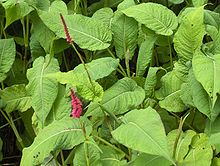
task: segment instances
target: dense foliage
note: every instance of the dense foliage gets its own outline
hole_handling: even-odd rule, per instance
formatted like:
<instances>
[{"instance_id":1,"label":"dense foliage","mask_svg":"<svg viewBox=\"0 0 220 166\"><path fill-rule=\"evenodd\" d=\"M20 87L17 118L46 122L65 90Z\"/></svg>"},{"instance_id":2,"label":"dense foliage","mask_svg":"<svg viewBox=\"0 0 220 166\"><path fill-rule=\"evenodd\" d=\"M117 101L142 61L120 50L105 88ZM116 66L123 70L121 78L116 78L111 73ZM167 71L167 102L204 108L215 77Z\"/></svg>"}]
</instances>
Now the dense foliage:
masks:
<instances>
[{"instance_id":1,"label":"dense foliage","mask_svg":"<svg viewBox=\"0 0 220 166\"><path fill-rule=\"evenodd\" d=\"M220 68L220 6L217 0L125 0L0 0L0 150L0 160L2 164L27 166L38 165L111 166L172 166L220 166L220 160Z\"/></svg>"}]
</instances>

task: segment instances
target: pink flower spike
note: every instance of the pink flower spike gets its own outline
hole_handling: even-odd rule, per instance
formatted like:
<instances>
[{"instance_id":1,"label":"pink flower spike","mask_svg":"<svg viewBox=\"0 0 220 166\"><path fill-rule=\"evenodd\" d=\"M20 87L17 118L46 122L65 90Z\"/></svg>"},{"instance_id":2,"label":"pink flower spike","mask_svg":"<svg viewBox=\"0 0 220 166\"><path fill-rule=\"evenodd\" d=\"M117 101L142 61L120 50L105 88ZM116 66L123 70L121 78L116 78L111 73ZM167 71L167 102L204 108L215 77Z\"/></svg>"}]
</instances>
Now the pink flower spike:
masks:
<instances>
[{"instance_id":1,"label":"pink flower spike","mask_svg":"<svg viewBox=\"0 0 220 166\"><path fill-rule=\"evenodd\" d=\"M60 12L60 16L63 26L64 26L64 30L66 37L67 42L71 45L72 45L72 40L68 30L68 28L64 19L64 18Z\"/></svg>"},{"instance_id":2,"label":"pink flower spike","mask_svg":"<svg viewBox=\"0 0 220 166\"><path fill-rule=\"evenodd\" d=\"M78 100L80 99L76 97L74 92L71 88L71 103L72 107L71 116L75 118L80 118L80 116L82 112L82 104L80 100Z\"/></svg>"}]
</instances>

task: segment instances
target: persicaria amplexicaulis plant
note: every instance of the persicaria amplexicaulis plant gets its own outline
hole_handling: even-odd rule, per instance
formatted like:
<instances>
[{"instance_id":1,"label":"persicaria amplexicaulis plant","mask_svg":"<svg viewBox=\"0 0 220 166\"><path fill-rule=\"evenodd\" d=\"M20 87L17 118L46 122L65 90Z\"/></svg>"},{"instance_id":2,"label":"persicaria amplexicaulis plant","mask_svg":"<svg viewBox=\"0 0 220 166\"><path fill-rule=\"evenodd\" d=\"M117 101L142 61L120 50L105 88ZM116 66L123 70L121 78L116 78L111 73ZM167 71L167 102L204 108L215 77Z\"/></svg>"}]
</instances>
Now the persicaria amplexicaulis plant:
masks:
<instances>
[{"instance_id":1,"label":"persicaria amplexicaulis plant","mask_svg":"<svg viewBox=\"0 0 220 166\"><path fill-rule=\"evenodd\" d=\"M65 32L67 42L71 45L72 45L72 40L68 30L68 28L64 19L63 15L60 13L60 17L64 28L64 32Z\"/></svg>"}]
</instances>

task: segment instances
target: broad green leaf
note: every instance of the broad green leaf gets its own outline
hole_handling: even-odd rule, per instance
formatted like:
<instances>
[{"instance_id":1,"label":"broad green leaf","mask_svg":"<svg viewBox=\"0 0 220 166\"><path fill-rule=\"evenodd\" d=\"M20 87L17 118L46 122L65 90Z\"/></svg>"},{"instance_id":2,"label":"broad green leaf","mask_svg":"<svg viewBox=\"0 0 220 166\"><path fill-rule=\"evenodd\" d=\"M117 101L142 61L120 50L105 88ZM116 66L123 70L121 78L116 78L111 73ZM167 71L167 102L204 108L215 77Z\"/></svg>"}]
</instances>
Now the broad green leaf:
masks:
<instances>
[{"instance_id":1,"label":"broad green leaf","mask_svg":"<svg viewBox=\"0 0 220 166\"><path fill-rule=\"evenodd\" d=\"M135 81L129 78L125 77L117 82L110 88L104 92L103 98L100 104L101 105L108 111L115 114L121 114L129 110L130 109L135 108L142 103L145 97L145 93L143 89L137 85ZM86 116L92 116L90 115L97 116L103 116L103 112L99 105L98 103L94 102L90 104L88 109L86 113Z\"/></svg>"},{"instance_id":2,"label":"broad green leaf","mask_svg":"<svg viewBox=\"0 0 220 166\"><path fill-rule=\"evenodd\" d=\"M51 55L47 55L45 58L41 56L34 61L33 66L30 70L29 68L27 72L27 77L29 81L29 82L26 88L32 97L32 106L34 110L39 121L44 125L44 122L52 107L53 103L55 100L57 96L58 90L58 84L56 80L51 78L48 76L50 73L54 73L59 71L59 65L56 59L51 57L49 56Z\"/></svg>"},{"instance_id":3,"label":"broad green leaf","mask_svg":"<svg viewBox=\"0 0 220 166\"><path fill-rule=\"evenodd\" d=\"M175 158L178 163L183 161L185 157L190 149L190 146L193 138L196 134L197 133L191 130L187 130L185 133L181 132L176 148ZM171 156L173 154L174 146L177 136L178 132L177 128L176 130L172 130L171 133L170 131L167 137L169 144L170 152Z\"/></svg>"},{"instance_id":4,"label":"broad green leaf","mask_svg":"<svg viewBox=\"0 0 220 166\"><path fill-rule=\"evenodd\" d=\"M51 110L47 117L45 122L45 126L46 126L56 120L61 120L61 119L69 117L71 113L72 108L71 105L71 99L70 97L66 95L66 90L65 86L59 84L58 88L58 92L56 100L55 100Z\"/></svg>"},{"instance_id":5,"label":"broad green leaf","mask_svg":"<svg viewBox=\"0 0 220 166\"><path fill-rule=\"evenodd\" d=\"M7 74L7 77L4 81L4 82L7 86L11 86L17 84L27 84L28 82L28 81L26 77L26 73L24 73L24 61L19 58L15 58L14 62L10 70Z\"/></svg>"},{"instance_id":6,"label":"broad green leaf","mask_svg":"<svg viewBox=\"0 0 220 166\"><path fill-rule=\"evenodd\" d=\"M120 60L109 57L103 57L105 58L101 58L94 60L93 60L89 63L86 64L87 69L92 80L96 80L107 76L111 74L114 70L115 71L118 66ZM82 77L88 78L87 74L83 65L81 64L74 68L74 72L78 74L82 74Z\"/></svg>"},{"instance_id":7,"label":"broad green leaf","mask_svg":"<svg viewBox=\"0 0 220 166\"><path fill-rule=\"evenodd\" d=\"M91 83L88 77L87 73L83 65L81 64L74 68L75 69L65 73L63 72L59 72L51 75L51 77L55 78L62 84L71 84L72 86L76 86L77 88L78 93L84 98L88 100L93 100L100 101L102 97L103 93L103 88L96 82L92 80L97 80L101 78L105 77L112 73L117 68L119 61L119 60L108 57L105 58L100 58L96 60L91 61L91 62L86 64L87 69L89 74L92 81L92 86Z\"/></svg>"},{"instance_id":8,"label":"broad green leaf","mask_svg":"<svg viewBox=\"0 0 220 166\"><path fill-rule=\"evenodd\" d=\"M156 85L157 81L157 75L156 75L158 71L159 70L163 68L159 67L150 67L148 73L147 77L146 78L144 88L146 96L146 97L150 97L154 92L154 89Z\"/></svg>"},{"instance_id":9,"label":"broad green leaf","mask_svg":"<svg viewBox=\"0 0 220 166\"><path fill-rule=\"evenodd\" d=\"M204 55L202 52L198 51L194 56L192 61L193 71L197 80L200 82L210 97L212 102L212 107L214 107L214 105L217 99L218 95L219 93L220 95L220 78L218 77L218 73L220 73L220 56L219 54L211 55Z\"/></svg>"},{"instance_id":10,"label":"broad green leaf","mask_svg":"<svg viewBox=\"0 0 220 166\"><path fill-rule=\"evenodd\" d=\"M0 39L0 82L1 82L5 79L7 75L6 74L10 69L15 59L16 50L14 40L12 39Z\"/></svg>"},{"instance_id":11,"label":"broad green leaf","mask_svg":"<svg viewBox=\"0 0 220 166\"><path fill-rule=\"evenodd\" d=\"M169 36L173 34L173 30L174 30L177 28L178 24L177 18L173 11L170 10L166 7L162 5L154 3L141 3L141 4L134 6L124 10L123 13L128 16L131 17L135 18L137 21L154 31L158 34Z\"/></svg>"},{"instance_id":12,"label":"broad green leaf","mask_svg":"<svg viewBox=\"0 0 220 166\"><path fill-rule=\"evenodd\" d=\"M51 44L55 38L55 34L44 24L37 14L38 13L34 13L31 18L33 20L32 23L32 31L31 36L35 38L35 40L37 40L44 49L46 53L50 53L50 48L52 44Z\"/></svg>"},{"instance_id":13,"label":"broad green leaf","mask_svg":"<svg viewBox=\"0 0 220 166\"><path fill-rule=\"evenodd\" d=\"M63 119L59 121L55 121L51 124L39 132L31 146L23 149L21 162L21 166L32 166L41 164L45 158L49 156L51 152L54 152L58 150L67 150L71 149L75 146L83 142L85 138L83 132L82 127L82 123L84 123L85 131L86 129L87 137L91 132L91 126L88 121L88 120L85 119L70 118L66 119Z\"/></svg>"},{"instance_id":14,"label":"broad green leaf","mask_svg":"<svg viewBox=\"0 0 220 166\"><path fill-rule=\"evenodd\" d=\"M4 90L0 91L0 96L4 101L6 104L6 106L4 110L9 113L13 111L18 110L22 112L26 111L27 110L31 107L31 96L27 94L24 83L19 85L14 85L10 87L5 88Z\"/></svg>"},{"instance_id":15,"label":"broad green leaf","mask_svg":"<svg viewBox=\"0 0 220 166\"><path fill-rule=\"evenodd\" d=\"M217 100L213 108L212 105L211 100L209 96L201 84L196 80L194 75L192 72L192 70L190 70L189 75L190 85L189 83L190 91L192 96L192 100L193 104L192 106L196 107L200 112L204 114L212 121L216 120L215 119L218 115L220 111L219 109L220 107L220 101Z\"/></svg>"},{"instance_id":16,"label":"broad green leaf","mask_svg":"<svg viewBox=\"0 0 220 166\"><path fill-rule=\"evenodd\" d=\"M207 135L206 135L203 133L199 134L198 134L193 137L192 142L190 146L192 148L190 148L188 153L186 157L185 157L183 161L178 163L178 166L206 166L211 165L211 161L213 157L213 151L211 145L209 144Z\"/></svg>"},{"instance_id":17,"label":"broad green leaf","mask_svg":"<svg viewBox=\"0 0 220 166\"><path fill-rule=\"evenodd\" d=\"M176 62L175 67L172 71L167 73L166 75L161 78L161 88L155 92L155 94L156 98L160 100L159 103L160 107L161 107L171 112L180 112L184 111L185 106L180 97L181 93L181 86L184 81L186 81L187 69L181 64Z\"/></svg>"},{"instance_id":18,"label":"broad green leaf","mask_svg":"<svg viewBox=\"0 0 220 166\"><path fill-rule=\"evenodd\" d=\"M205 5L208 1L209 0L192 0L192 2L193 6L197 7Z\"/></svg>"},{"instance_id":19,"label":"broad green leaf","mask_svg":"<svg viewBox=\"0 0 220 166\"><path fill-rule=\"evenodd\" d=\"M111 27L112 21L112 19L114 15L113 10L111 8L105 7L106 8L102 8L94 13L92 17L93 18L97 20L100 20L101 21L109 27Z\"/></svg>"},{"instance_id":20,"label":"broad green leaf","mask_svg":"<svg viewBox=\"0 0 220 166\"><path fill-rule=\"evenodd\" d=\"M32 7L28 5L28 3L24 0L18 0L20 1L12 0L8 0L4 2L3 1L2 6L3 6L5 10L6 22L5 28L6 28L12 23L17 20L22 18L31 12L33 9Z\"/></svg>"},{"instance_id":21,"label":"broad green leaf","mask_svg":"<svg viewBox=\"0 0 220 166\"><path fill-rule=\"evenodd\" d=\"M3 157L2 150L3 142L1 138L0 139L0 160L1 162Z\"/></svg>"},{"instance_id":22,"label":"broad green leaf","mask_svg":"<svg viewBox=\"0 0 220 166\"><path fill-rule=\"evenodd\" d=\"M103 89L99 84L98 82L94 81L89 82L91 81L87 78L82 76L84 76L84 75L80 73L77 73L73 70L66 73L64 72L59 72L51 74L50 75L49 77L52 78L56 79L59 83L64 84L69 84L72 86L77 88L77 91L80 96L87 100L92 101L99 101L102 99L103 93Z\"/></svg>"},{"instance_id":23,"label":"broad green leaf","mask_svg":"<svg viewBox=\"0 0 220 166\"><path fill-rule=\"evenodd\" d=\"M25 1L31 6L33 6L39 10L41 10L48 11L48 10L50 6L50 0L45 0L41 1L37 0L27 0L29 1Z\"/></svg>"},{"instance_id":24,"label":"broad green leaf","mask_svg":"<svg viewBox=\"0 0 220 166\"><path fill-rule=\"evenodd\" d=\"M123 159L125 155L123 153L119 152L112 148L111 147L100 144L99 146L102 151L101 156L101 162L103 166L125 166L127 163L128 162L124 159Z\"/></svg>"},{"instance_id":25,"label":"broad green leaf","mask_svg":"<svg viewBox=\"0 0 220 166\"><path fill-rule=\"evenodd\" d=\"M112 35L110 30L105 24L98 20L91 18L78 14L72 15L68 15L64 14L63 16L65 21L68 28L69 33L73 41L80 47L84 49L87 49L92 51L105 49L109 47L112 39ZM66 36L64 31L64 27L61 21L60 14L55 11L50 11L48 12L43 12L40 16L43 21L58 37L62 38L66 38Z\"/></svg>"},{"instance_id":26,"label":"broad green leaf","mask_svg":"<svg viewBox=\"0 0 220 166\"><path fill-rule=\"evenodd\" d=\"M111 28L113 33L114 44L116 51L116 55L121 59L125 58L125 54L129 54L129 59L131 59L133 57L135 50L137 46L138 27L138 23L132 18L130 18L125 15L120 11L116 11L114 15Z\"/></svg>"},{"instance_id":27,"label":"broad green leaf","mask_svg":"<svg viewBox=\"0 0 220 166\"><path fill-rule=\"evenodd\" d=\"M88 166L86 165L93 166L101 166L100 153L102 153L102 152L96 143L92 138L90 138L82 144L77 147L75 153L74 159L73 160L73 164L77 166Z\"/></svg>"},{"instance_id":28,"label":"broad green leaf","mask_svg":"<svg viewBox=\"0 0 220 166\"><path fill-rule=\"evenodd\" d=\"M154 46L156 39L156 37L154 36L147 36L144 42L142 43L141 44L138 55L136 71L137 76L143 76L145 72L145 69L148 67L151 62L153 54Z\"/></svg>"},{"instance_id":29,"label":"broad green leaf","mask_svg":"<svg viewBox=\"0 0 220 166\"><path fill-rule=\"evenodd\" d=\"M184 17L181 23L179 28L174 37L174 47L180 58L186 61L191 60L196 49L200 48L201 44L202 46L202 41L205 34L205 27L203 21L204 14L204 10L203 7L198 7L200 8L196 8Z\"/></svg>"},{"instance_id":30,"label":"broad green leaf","mask_svg":"<svg viewBox=\"0 0 220 166\"><path fill-rule=\"evenodd\" d=\"M112 136L120 143L134 150L135 150L149 154L155 155L162 156L169 160L169 161L173 162L168 149L168 145L165 132L163 125L163 124L158 113L153 109L149 107L147 109L133 110L126 114L125 115L122 120L124 123L116 129L117 130L112 131Z\"/></svg>"},{"instance_id":31,"label":"broad green leaf","mask_svg":"<svg viewBox=\"0 0 220 166\"><path fill-rule=\"evenodd\" d=\"M170 161L169 161L163 157L155 155L150 155L145 153L141 153L136 159L135 157L135 160L130 162L129 166L169 166L171 165Z\"/></svg>"}]
</instances>

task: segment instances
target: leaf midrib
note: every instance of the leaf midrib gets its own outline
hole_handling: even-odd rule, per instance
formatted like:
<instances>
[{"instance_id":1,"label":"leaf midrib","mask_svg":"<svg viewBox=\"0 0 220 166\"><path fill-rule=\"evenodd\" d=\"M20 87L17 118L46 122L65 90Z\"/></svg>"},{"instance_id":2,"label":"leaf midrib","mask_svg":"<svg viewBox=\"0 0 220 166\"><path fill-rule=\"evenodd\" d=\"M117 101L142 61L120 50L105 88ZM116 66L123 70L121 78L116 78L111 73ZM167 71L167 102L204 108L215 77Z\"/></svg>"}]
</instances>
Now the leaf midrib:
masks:
<instances>
[{"instance_id":1,"label":"leaf midrib","mask_svg":"<svg viewBox=\"0 0 220 166\"><path fill-rule=\"evenodd\" d=\"M28 154L27 157L28 159L28 155L29 157L33 152L34 151L40 146L47 141L53 137L60 135L59 134L63 135L63 133L68 132L77 131L81 131L82 133L82 129L74 129L76 128L73 129L63 130L50 136L41 142L39 143L38 144L35 148L31 149L33 150L29 152L29 156Z\"/></svg>"},{"instance_id":2,"label":"leaf midrib","mask_svg":"<svg viewBox=\"0 0 220 166\"><path fill-rule=\"evenodd\" d=\"M148 138L150 138L151 141L163 152L164 156L165 157L169 160L171 161L170 156L168 156L166 151L163 150L165 149L162 149L158 143L143 129L137 124L133 122L132 123L131 121L127 123L130 124L134 126L136 126L136 128L143 132Z\"/></svg>"}]
</instances>

